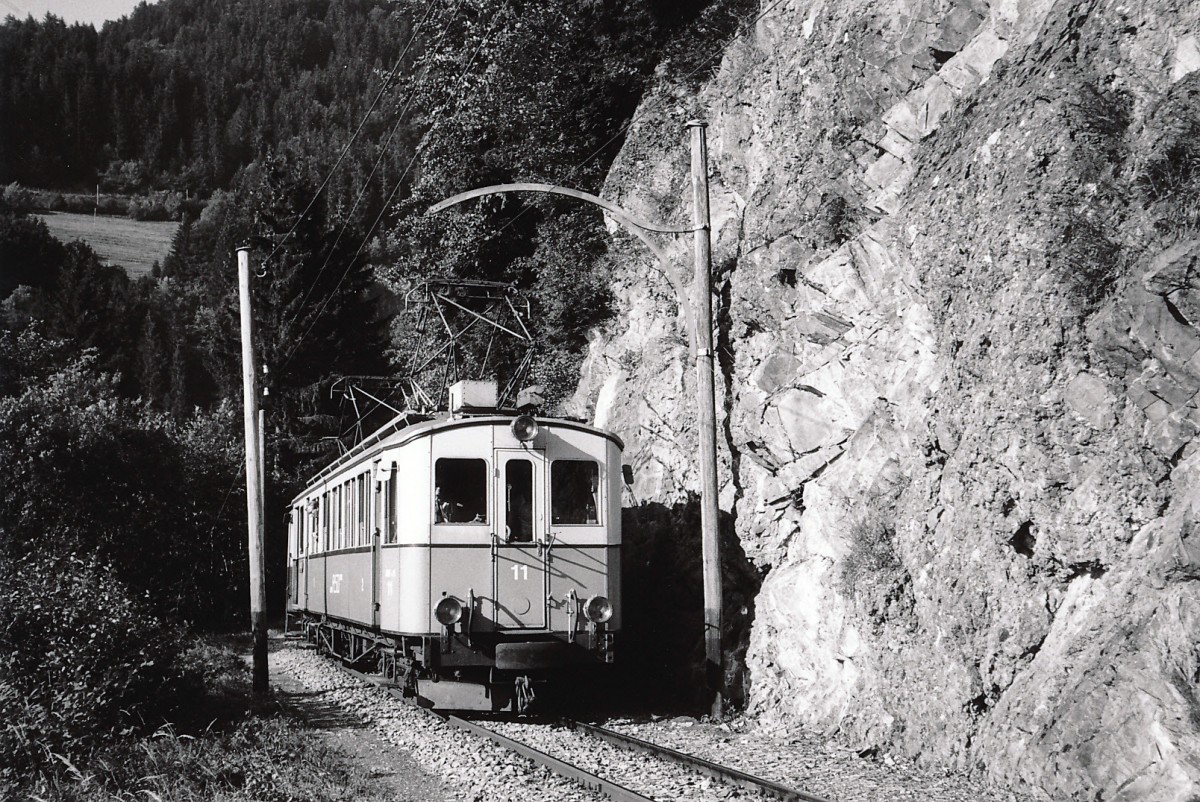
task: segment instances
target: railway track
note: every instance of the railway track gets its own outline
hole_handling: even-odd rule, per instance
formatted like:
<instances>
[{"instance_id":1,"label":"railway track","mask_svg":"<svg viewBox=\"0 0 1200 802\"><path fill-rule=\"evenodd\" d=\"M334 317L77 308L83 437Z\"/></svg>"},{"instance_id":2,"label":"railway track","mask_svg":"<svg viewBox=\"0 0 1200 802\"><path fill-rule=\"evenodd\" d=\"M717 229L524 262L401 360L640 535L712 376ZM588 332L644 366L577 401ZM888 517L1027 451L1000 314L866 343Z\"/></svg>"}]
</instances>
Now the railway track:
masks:
<instances>
[{"instance_id":1,"label":"railway track","mask_svg":"<svg viewBox=\"0 0 1200 802\"><path fill-rule=\"evenodd\" d=\"M590 744L603 744L612 748L639 753L653 760L670 763L691 774L696 774L765 798L795 802L830 802L830 800L657 744L595 725L560 718L556 723L559 732L578 736L582 742L574 745L574 751L586 754L594 751ZM569 756L557 756L529 744L517 737L517 731L532 727L546 729L551 725L487 720L494 726L486 726L483 719L470 719L450 714L427 711L450 725L492 742L589 789L620 802L661 802L675 797L651 790L632 788L580 764ZM399 690L374 677L340 666L341 670L367 683L377 685L398 700L411 705L411 700L405 699Z\"/></svg>"},{"instance_id":2,"label":"railway track","mask_svg":"<svg viewBox=\"0 0 1200 802\"><path fill-rule=\"evenodd\" d=\"M560 726L589 738L607 743L617 748L640 753L681 766L689 771L705 775L726 784L770 798L792 802L831 802L824 798L798 790L701 758L601 727L567 719L559 720ZM586 786L620 802L642 802L666 798L647 795L592 773L574 764L544 753L494 729L452 715L445 718L449 723L524 755L555 772L575 780Z\"/></svg>"}]
</instances>

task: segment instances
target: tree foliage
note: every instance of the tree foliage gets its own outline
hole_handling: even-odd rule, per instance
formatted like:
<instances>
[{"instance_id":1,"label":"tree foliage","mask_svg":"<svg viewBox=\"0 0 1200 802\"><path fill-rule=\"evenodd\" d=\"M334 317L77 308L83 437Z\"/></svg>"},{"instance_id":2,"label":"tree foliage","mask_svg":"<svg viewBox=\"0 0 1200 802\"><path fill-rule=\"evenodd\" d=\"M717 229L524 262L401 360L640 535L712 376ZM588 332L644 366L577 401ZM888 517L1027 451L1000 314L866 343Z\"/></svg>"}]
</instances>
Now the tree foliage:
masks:
<instances>
[{"instance_id":1,"label":"tree foliage","mask_svg":"<svg viewBox=\"0 0 1200 802\"><path fill-rule=\"evenodd\" d=\"M206 193L229 185L238 171L269 150L288 150L302 155L309 179L329 166L384 83L410 35L408 20L381 0L322 0L254 2L247 0L167 0L138 6L130 16L96 30L89 25L69 25L49 14L43 20L7 18L0 27L0 107L5 109L6 124L0 130L0 182L19 181L26 185L89 188L96 182L115 192L138 192L154 187ZM381 141L384 122L381 116L362 133L365 142ZM350 176L330 189L340 202L357 182ZM408 155L399 148L386 155L390 171Z\"/></svg>"},{"instance_id":2,"label":"tree foliage","mask_svg":"<svg viewBox=\"0 0 1200 802\"><path fill-rule=\"evenodd\" d=\"M543 181L598 192L609 164L623 143L625 127L659 61L711 44L728 28L744 1L510 0L398 0L310 0L290 2L163 0L97 31L48 16L43 21L8 19L0 26L0 62L8 79L0 88L0 103L18 122L0 131L0 181L143 192L153 187L205 194L226 208L211 218L228 219L228 197L282 158L299 186L322 192L313 223L337 231L396 291L433 276L513 281L535 301L541 380L566 393L588 329L607 318L605 241L600 215L575 201L526 195L484 202L473 212L424 217L429 204L469 187L512 181ZM202 219L186 227L162 275L209 284L229 238ZM171 382L144 366L167 363L190 348L166 318L140 312L132 323L159 340L167 355L118 366L126 383L139 374L143 390L157 397ZM221 317L210 291L187 317L201 351L216 344L204 339ZM213 381L190 377L203 403L212 403L228 385L217 364L206 364ZM407 334L391 342L395 370L407 368L406 352L429 350L430 341ZM234 218L247 236L251 200L242 192ZM293 192L293 216L308 205ZM677 41L684 30L691 47L682 51ZM182 364L163 372L186 374ZM177 397L165 406L183 408Z\"/></svg>"},{"instance_id":3,"label":"tree foliage","mask_svg":"<svg viewBox=\"0 0 1200 802\"><path fill-rule=\"evenodd\" d=\"M535 302L536 376L556 400L570 391L588 330L611 314L604 255L607 236L598 210L558 197L521 194L488 199L432 218L423 213L432 203L472 187L521 181L553 183L597 193L663 45L677 22L653 4L567 0L545 3L468 1L440 12L438 24L445 33L420 56L418 105L428 124L418 147L417 171L410 195L397 203L384 250L392 260L383 273L403 289L428 276L511 281ZM409 330L397 350L426 351L437 334L432 332L417 344ZM488 346L480 342L476 361Z\"/></svg>"},{"instance_id":4,"label":"tree foliage","mask_svg":"<svg viewBox=\"0 0 1200 802\"><path fill-rule=\"evenodd\" d=\"M210 622L228 619L240 606L239 599L225 597L240 585L239 572L230 564L241 547L229 519L222 522L215 515L238 469L236 417L229 405L181 424L120 397L115 378L97 371L94 357L84 356L13 396L0 399L0 463L7 479L0 491L0 547L8 560L19 560L36 553L91 557L118 568L123 581L136 591L150 594L159 609Z\"/></svg>"}]
</instances>

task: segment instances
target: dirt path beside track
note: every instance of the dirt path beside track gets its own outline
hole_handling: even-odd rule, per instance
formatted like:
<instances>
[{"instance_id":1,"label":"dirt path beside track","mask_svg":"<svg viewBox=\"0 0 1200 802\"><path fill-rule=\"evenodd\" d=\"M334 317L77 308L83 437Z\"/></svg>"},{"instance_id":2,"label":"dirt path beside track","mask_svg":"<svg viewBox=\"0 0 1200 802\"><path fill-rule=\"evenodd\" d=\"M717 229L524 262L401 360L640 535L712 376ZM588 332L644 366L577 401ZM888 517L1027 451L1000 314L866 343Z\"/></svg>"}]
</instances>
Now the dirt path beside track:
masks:
<instances>
[{"instance_id":1,"label":"dirt path beside track","mask_svg":"<svg viewBox=\"0 0 1200 802\"><path fill-rule=\"evenodd\" d=\"M446 802L451 798L439 778L422 769L406 750L382 740L372 726L367 726L360 717L329 698L329 692L310 690L290 673L271 667L270 682L275 700L310 726L314 734L344 754L350 763L359 767L364 776L369 776L392 790L396 802Z\"/></svg>"}]
</instances>

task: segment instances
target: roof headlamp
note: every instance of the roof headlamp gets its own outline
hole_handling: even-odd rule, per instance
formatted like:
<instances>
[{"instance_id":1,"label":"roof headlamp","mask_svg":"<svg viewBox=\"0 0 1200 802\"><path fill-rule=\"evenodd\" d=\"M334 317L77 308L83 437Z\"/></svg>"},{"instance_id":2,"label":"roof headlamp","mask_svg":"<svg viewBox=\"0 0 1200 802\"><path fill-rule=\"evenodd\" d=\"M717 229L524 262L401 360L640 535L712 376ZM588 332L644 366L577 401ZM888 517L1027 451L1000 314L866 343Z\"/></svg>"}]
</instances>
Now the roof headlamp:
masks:
<instances>
[{"instance_id":1,"label":"roof headlamp","mask_svg":"<svg viewBox=\"0 0 1200 802\"><path fill-rule=\"evenodd\" d=\"M537 436L540 427L536 420L531 416L527 415L519 415L514 419L510 425L510 429L515 438L521 442L528 442L533 440Z\"/></svg>"}]
</instances>

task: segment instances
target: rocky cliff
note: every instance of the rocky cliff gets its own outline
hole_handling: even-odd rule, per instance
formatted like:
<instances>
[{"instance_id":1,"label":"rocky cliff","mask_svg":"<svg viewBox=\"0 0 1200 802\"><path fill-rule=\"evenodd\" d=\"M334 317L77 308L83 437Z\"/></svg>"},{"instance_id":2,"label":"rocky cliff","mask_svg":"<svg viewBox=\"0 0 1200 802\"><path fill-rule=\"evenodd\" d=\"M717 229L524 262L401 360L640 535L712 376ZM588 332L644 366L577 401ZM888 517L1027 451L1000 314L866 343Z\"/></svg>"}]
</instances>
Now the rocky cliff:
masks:
<instances>
[{"instance_id":1,"label":"rocky cliff","mask_svg":"<svg viewBox=\"0 0 1200 802\"><path fill-rule=\"evenodd\" d=\"M710 123L721 502L737 544L762 579L745 648L749 713L771 724L823 729L849 744L984 773L996 781L1062 799L1186 800L1200 795L1200 439L1200 4L1173 1L923 0L762 2L759 17L702 74L664 66L610 175L605 195L648 219L684 222L690 205L684 120L697 115ZM637 241L616 236L618 319L592 342L577 403L626 439L636 504L678 505L696 491L693 372L682 305L666 272ZM680 238L669 249L685 274L690 243Z\"/></svg>"}]
</instances>

